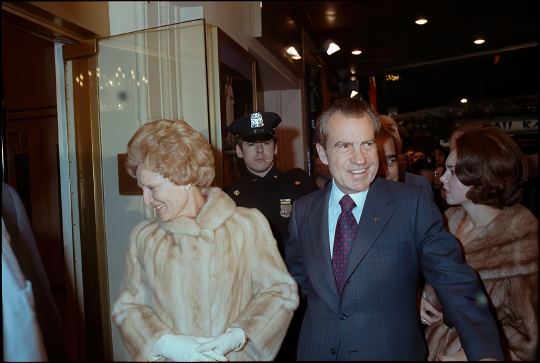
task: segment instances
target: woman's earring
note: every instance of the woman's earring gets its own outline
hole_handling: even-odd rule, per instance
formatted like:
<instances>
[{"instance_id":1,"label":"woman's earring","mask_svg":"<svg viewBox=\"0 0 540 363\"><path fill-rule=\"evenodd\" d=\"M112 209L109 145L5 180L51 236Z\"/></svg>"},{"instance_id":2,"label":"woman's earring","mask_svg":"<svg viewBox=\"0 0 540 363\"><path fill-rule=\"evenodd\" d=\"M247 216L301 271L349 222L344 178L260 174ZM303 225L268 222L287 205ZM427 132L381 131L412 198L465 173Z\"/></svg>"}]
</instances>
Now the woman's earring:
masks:
<instances>
[{"instance_id":1,"label":"woman's earring","mask_svg":"<svg viewBox=\"0 0 540 363\"><path fill-rule=\"evenodd\" d=\"M183 187L185 188L184 189L187 191L189 191L191 187L191 185L187 185Z\"/></svg>"}]
</instances>

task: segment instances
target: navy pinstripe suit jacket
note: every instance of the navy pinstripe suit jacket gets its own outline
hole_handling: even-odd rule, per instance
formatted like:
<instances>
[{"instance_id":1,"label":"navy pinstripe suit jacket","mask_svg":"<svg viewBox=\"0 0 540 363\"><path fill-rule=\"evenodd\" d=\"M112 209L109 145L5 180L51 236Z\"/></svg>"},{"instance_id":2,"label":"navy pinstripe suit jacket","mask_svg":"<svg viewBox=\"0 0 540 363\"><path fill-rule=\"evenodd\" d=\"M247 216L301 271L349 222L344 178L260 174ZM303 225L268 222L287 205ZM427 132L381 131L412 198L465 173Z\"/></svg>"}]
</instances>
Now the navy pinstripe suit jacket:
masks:
<instances>
[{"instance_id":1,"label":"navy pinstripe suit jacket","mask_svg":"<svg viewBox=\"0 0 540 363\"><path fill-rule=\"evenodd\" d=\"M419 283L423 274L435 289L443 307L445 322L456 327L469 360L491 357L504 360L497 327L487 304L477 305L478 298L484 294L474 269L464 263L460 246L456 239L445 230L441 214L427 191L420 187L376 178L369 189L354 243L349 254L343 294L339 294L332 269L328 236L328 203L331 189L329 185L294 202L289 228L290 237L286 244L285 254L288 267L303 293L307 294L308 304L301 330L297 356L299 360L426 360L426 351L417 305Z\"/></svg>"}]
</instances>

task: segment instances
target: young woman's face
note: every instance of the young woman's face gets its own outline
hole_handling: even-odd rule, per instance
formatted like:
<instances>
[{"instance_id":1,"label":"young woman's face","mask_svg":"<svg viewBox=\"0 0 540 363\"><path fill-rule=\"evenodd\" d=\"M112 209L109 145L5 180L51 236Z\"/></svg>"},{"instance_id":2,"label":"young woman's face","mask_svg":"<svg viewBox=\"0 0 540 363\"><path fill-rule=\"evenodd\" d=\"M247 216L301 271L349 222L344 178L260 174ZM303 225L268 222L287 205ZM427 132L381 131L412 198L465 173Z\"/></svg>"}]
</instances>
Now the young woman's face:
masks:
<instances>
[{"instance_id":1,"label":"young woman's face","mask_svg":"<svg viewBox=\"0 0 540 363\"><path fill-rule=\"evenodd\" d=\"M472 187L463 185L459 180L455 174L456 154L456 150L454 149L447 158L446 163L446 170L444 174L440 177L440 181L443 183L444 193L446 197L446 202L451 205L462 205L470 200L465 196L468 191Z\"/></svg>"}]
</instances>

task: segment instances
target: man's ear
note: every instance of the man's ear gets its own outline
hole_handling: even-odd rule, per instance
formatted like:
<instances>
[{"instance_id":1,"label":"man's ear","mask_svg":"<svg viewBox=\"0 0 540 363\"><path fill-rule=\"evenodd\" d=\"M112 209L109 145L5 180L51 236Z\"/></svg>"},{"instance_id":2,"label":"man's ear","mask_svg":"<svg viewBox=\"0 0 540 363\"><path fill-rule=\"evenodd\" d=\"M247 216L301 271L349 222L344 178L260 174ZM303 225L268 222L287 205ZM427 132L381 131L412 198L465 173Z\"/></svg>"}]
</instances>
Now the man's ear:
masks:
<instances>
[{"instance_id":1,"label":"man's ear","mask_svg":"<svg viewBox=\"0 0 540 363\"><path fill-rule=\"evenodd\" d=\"M278 151L278 147L276 142L275 145L274 155L277 155Z\"/></svg>"},{"instance_id":2,"label":"man's ear","mask_svg":"<svg viewBox=\"0 0 540 363\"><path fill-rule=\"evenodd\" d=\"M328 161L327 155L325 149L318 143L317 142L316 146L319 156L323 164L327 165L329 164Z\"/></svg>"},{"instance_id":3,"label":"man's ear","mask_svg":"<svg viewBox=\"0 0 540 363\"><path fill-rule=\"evenodd\" d=\"M243 158L243 155L240 145L236 144L236 153L239 158Z\"/></svg>"}]
</instances>

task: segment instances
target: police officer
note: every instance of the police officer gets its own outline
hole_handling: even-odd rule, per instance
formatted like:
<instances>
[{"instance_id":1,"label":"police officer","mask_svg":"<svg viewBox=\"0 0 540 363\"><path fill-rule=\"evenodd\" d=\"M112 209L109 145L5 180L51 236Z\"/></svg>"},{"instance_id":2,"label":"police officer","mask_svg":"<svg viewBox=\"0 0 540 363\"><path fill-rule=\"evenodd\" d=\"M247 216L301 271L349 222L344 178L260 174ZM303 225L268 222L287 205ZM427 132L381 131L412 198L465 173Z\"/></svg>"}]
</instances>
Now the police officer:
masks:
<instances>
[{"instance_id":1,"label":"police officer","mask_svg":"<svg viewBox=\"0 0 540 363\"><path fill-rule=\"evenodd\" d=\"M254 112L232 122L228 127L228 131L235 136L237 141L236 150L238 158L243 158L246 169L243 174L241 179L224 190L239 206L249 208L256 208L261 211L268 221L282 257L285 258L284 251L284 245L289 237L288 225L293 202L305 195L318 190L317 184L304 170L296 168L284 173L280 172L275 165L274 157L277 153L277 140L275 136L275 129L281 121L280 116L272 112ZM296 352L301 324L306 307L305 297L303 295L299 307L296 311L280 350L274 361L296 361Z\"/></svg>"},{"instance_id":2,"label":"police officer","mask_svg":"<svg viewBox=\"0 0 540 363\"><path fill-rule=\"evenodd\" d=\"M268 220L280 252L284 258L284 246L289 236L288 231L288 225L293 202L297 199L318 189L315 182L304 170L296 168L284 173L280 172L275 165L274 157L277 153L277 140L275 136L275 129L281 121L280 116L272 112L254 112L233 121L226 129L237 138L236 153L239 158L243 158L246 168L241 179L224 190L239 206L249 208L257 208Z\"/></svg>"}]
</instances>

